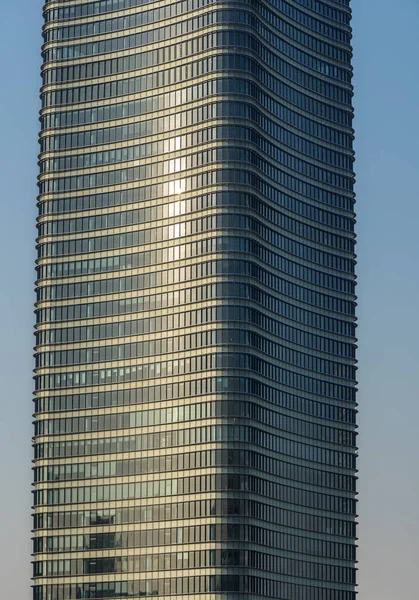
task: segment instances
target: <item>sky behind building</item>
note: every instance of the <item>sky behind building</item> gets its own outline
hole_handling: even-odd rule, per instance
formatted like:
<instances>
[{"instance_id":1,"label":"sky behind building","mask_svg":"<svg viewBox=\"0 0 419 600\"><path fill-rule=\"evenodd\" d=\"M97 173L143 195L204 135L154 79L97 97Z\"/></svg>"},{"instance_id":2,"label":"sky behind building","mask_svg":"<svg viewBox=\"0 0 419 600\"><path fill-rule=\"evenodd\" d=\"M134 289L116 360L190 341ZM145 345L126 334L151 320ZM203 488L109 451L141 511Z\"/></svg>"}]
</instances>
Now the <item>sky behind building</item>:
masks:
<instances>
[{"instance_id":1,"label":"sky behind building","mask_svg":"<svg viewBox=\"0 0 419 600\"><path fill-rule=\"evenodd\" d=\"M360 456L360 600L392 600L397 597L409 600L416 598L416 565L419 554L419 480L417 465L419 455L417 385L419 320L417 314L419 283L418 267L419 239L417 228L419 213L416 190L419 88L416 75L419 46L417 32L419 9L416 0L352 0L355 56L357 181L359 306ZM3 388L0 433L2 488L0 507L3 518L0 557L0 578L3 594L21 600L29 600L30 554L30 491L31 427L33 292L34 228L37 166L38 100L42 3L38 0L23 0L2 6L0 46L3 63L2 93L0 99L0 117L3 142L0 151L0 174L3 194L0 205L3 234L0 241L2 255L0 300L4 324L1 363Z\"/></svg>"}]
</instances>

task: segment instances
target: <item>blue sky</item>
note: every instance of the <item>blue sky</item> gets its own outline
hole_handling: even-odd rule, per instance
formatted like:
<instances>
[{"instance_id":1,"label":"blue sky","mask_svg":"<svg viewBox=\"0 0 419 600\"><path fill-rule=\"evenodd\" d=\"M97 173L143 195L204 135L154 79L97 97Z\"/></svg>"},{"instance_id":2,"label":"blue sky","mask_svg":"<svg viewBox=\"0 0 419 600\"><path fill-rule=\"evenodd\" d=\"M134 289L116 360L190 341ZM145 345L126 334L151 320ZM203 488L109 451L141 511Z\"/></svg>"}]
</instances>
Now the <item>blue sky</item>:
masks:
<instances>
[{"instance_id":1,"label":"blue sky","mask_svg":"<svg viewBox=\"0 0 419 600\"><path fill-rule=\"evenodd\" d=\"M419 122L419 92L417 72L419 3L413 0L354 0L355 84L357 179L359 305L360 459L360 541L359 564L360 600L417 599L416 571L419 554L419 506L418 365L419 238L418 234L419 210L417 186Z\"/></svg>"},{"instance_id":2,"label":"blue sky","mask_svg":"<svg viewBox=\"0 0 419 600\"><path fill-rule=\"evenodd\" d=\"M419 481L418 390L419 210L417 185L419 124L419 83L417 62L419 55L419 3L414 0L353 0L354 19L355 83L358 219L360 436L360 539L359 566L360 600L417 600L417 563L419 556ZM1 516L0 577L3 597L29 600L30 555L31 453L33 285L33 271L36 206L39 61L42 2L38 0L2 2L0 53L2 57L2 86L0 98L0 123L3 142L0 146L1 212L2 235L0 239L1 281L0 305L3 323L0 363L2 388L0 431L1 480L0 511Z\"/></svg>"}]
</instances>

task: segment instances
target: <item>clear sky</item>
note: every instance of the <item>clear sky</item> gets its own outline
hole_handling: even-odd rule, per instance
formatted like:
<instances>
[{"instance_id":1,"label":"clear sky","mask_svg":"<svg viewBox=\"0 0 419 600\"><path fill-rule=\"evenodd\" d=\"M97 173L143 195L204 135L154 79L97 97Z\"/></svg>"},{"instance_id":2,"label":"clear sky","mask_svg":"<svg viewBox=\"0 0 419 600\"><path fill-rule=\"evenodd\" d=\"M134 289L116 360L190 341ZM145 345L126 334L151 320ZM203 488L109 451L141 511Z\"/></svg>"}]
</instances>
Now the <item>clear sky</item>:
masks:
<instances>
[{"instance_id":1,"label":"clear sky","mask_svg":"<svg viewBox=\"0 0 419 600\"><path fill-rule=\"evenodd\" d=\"M415 0L353 0L357 138L358 252L360 424L360 521L359 584L360 600L417 600L417 573L419 554L419 438L418 431L419 315L419 234L418 160L419 120L419 2ZM37 134L38 128L39 49L41 42L41 0L5 0L1 3L0 42L2 81L0 99L0 172L1 184L0 219L2 230L0 245L2 340L0 347L1 390L0 445L0 577L2 598L29 600L31 475L32 351L33 301Z\"/></svg>"}]
</instances>

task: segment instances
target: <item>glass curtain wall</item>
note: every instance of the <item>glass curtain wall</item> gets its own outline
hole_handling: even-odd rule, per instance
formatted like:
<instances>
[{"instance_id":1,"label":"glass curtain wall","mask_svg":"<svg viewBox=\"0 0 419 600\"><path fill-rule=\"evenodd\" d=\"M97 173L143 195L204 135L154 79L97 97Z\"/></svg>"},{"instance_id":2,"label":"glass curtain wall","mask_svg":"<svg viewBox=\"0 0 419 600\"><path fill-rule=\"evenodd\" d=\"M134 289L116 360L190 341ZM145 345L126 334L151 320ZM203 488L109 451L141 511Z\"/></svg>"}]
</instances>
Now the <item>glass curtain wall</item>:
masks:
<instances>
[{"instance_id":1,"label":"glass curtain wall","mask_svg":"<svg viewBox=\"0 0 419 600\"><path fill-rule=\"evenodd\" d=\"M98 1L50 0L44 6L37 275L33 527L34 600L116 599L152 596L220 600L355 600L356 440L355 282L350 0L102 0Z\"/></svg>"}]
</instances>

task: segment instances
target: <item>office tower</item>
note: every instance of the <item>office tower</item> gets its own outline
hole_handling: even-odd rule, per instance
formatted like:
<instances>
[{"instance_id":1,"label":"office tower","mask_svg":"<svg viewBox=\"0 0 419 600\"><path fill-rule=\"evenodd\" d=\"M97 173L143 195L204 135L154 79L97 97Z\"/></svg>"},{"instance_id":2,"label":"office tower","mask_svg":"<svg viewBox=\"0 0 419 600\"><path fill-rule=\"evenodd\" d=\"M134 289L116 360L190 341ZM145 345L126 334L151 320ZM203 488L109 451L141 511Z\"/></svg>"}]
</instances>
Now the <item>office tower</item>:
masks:
<instances>
[{"instance_id":1,"label":"office tower","mask_svg":"<svg viewBox=\"0 0 419 600\"><path fill-rule=\"evenodd\" d=\"M150 2L146 0L46 1L43 46L36 345L34 539L34 600L58 600L155 597L202 600L355 600L355 427L354 220L350 0L189 0Z\"/></svg>"}]
</instances>

